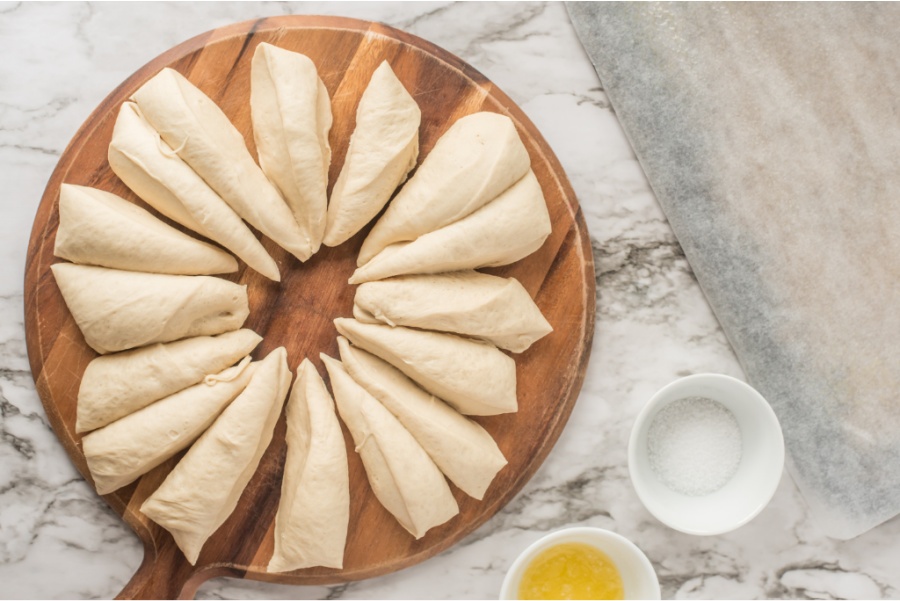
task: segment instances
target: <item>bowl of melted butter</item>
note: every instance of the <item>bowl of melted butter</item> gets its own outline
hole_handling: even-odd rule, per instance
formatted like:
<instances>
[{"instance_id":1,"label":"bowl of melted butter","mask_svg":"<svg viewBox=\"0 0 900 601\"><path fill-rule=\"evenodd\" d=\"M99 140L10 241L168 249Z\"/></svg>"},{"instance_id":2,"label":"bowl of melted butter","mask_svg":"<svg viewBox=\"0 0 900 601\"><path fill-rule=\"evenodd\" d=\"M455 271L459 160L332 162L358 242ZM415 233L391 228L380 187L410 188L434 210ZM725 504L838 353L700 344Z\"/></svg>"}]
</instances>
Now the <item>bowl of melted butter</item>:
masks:
<instances>
[{"instance_id":1,"label":"bowl of melted butter","mask_svg":"<svg viewBox=\"0 0 900 601\"><path fill-rule=\"evenodd\" d=\"M578 599L660 599L659 583L651 563L639 548L626 538L612 532L598 528L578 527L553 532L532 544L516 559L503 582L500 599L509 600Z\"/></svg>"}]
</instances>

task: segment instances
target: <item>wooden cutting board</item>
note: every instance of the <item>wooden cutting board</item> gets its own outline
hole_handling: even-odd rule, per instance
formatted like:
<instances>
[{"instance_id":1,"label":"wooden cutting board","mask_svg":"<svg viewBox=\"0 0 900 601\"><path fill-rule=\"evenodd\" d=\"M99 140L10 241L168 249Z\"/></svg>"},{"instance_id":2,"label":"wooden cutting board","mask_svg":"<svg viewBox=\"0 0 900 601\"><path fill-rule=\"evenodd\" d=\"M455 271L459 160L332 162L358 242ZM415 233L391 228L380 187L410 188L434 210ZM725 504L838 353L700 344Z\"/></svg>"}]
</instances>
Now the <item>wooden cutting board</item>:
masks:
<instances>
[{"instance_id":1,"label":"wooden cutting board","mask_svg":"<svg viewBox=\"0 0 900 601\"><path fill-rule=\"evenodd\" d=\"M169 535L137 510L179 460L180 455L104 499L134 529L145 545L144 563L120 595L124 598L190 598L203 580L222 575L295 584L331 584L383 575L418 563L450 547L490 518L518 492L543 461L563 429L581 387L590 350L594 320L594 275L590 242L578 203L557 158L526 115L485 77L458 58L421 39L380 24L342 18L288 16L239 23L205 33L162 54L134 74L108 96L82 126L62 156L48 184L36 216L28 249L25 288L26 338L32 372L49 420L77 469L91 481L74 426L77 391L86 365L96 355L87 345L65 305L50 270L58 221L58 191L62 182L91 186L113 192L147 208L111 171L105 156L119 106L140 86L166 65L180 71L220 105L244 136L255 157L249 110L250 61L257 43L267 42L308 55L315 63L333 101L331 185L338 175L354 125L356 105L375 67L386 59L422 109L420 163L443 132L459 117L482 110L507 114L516 123L547 201L554 228L541 250L515 264L491 272L520 279L556 330L516 357L519 413L478 419L494 437L509 462L492 484L483 501L476 501L453 487L461 513L416 542L376 500L346 431L350 465L351 512L344 570L313 568L286 574L267 574L265 568L273 550L273 528L285 455L283 415L277 426L273 440L233 514L206 544L195 567L188 564ZM308 356L324 376L319 352L337 356L333 317L350 316L355 287L346 284L367 229L337 248L324 248L304 265L265 238L263 244L281 266L283 281L278 285L244 268L227 278L248 285L251 314L246 325L265 337L253 356L259 359L281 345L287 347L291 369Z\"/></svg>"}]
</instances>

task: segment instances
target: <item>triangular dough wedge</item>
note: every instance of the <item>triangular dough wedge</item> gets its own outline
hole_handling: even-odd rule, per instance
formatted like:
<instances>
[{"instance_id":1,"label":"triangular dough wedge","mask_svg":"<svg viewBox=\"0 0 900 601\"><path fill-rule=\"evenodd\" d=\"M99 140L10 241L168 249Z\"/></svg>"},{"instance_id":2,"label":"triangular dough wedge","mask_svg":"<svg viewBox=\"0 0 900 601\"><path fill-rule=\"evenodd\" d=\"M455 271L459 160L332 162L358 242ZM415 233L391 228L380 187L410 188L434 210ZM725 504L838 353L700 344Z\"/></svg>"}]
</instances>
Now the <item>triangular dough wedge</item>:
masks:
<instances>
[{"instance_id":1,"label":"triangular dough wedge","mask_svg":"<svg viewBox=\"0 0 900 601\"><path fill-rule=\"evenodd\" d=\"M210 376L208 382L214 382L217 374L249 354L263 338L247 328L215 336L200 336L164 344L160 343L137 349L97 357L88 364L81 381L77 404L76 432L83 432L99 428L136 411L160 399L193 385Z\"/></svg>"},{"instance_id":2,"label":"triangular dough wedge","mask_svg":"<svg viewBox=\"0 0 900 601\"><path fill-rule=\"evenodd\" d=\"M514 360L493 346L482 342L463 338L453 335L405 328L361 323L353 319L339 318L334 320L338 331L355 345L388 362L429 392L442 399L460 412L467 415L495 415L517 411L516 385L516 368Z\"/></svg>"},{"instance_id":3,"label":"triangular dough wedge","mask_svg":"<svg viewBox=\"0 0 900 601\"><path fill-rule=\"evenodd\" d=\"M86 460L99 495L107 494L130 483L188 446L208 428L227 405L237 397L246 386L253 371L253 366L243 363L219 373L212 385L202 382L160 400L85 436L81 441Z\"/></svg>"},{"instance_id":4,"label":"triangular dough wedge","mask_svg":"<svg viewBox=\"0 0 900 601\"><path fill-rule=\"evenodd\" d=\"M492 200L524 176L530 168L530 159L511 119L498 113L480 112L460 118L440 138L417 170L414 176L399 192L367 237L359 253L358 265L364 264L386 247L393 243L414 240L420 236L461 219Z\"/></svg>"},{"instance_id":5,"label":"triangular dough wedge","mask_svg":"<svg viewBox=\"0 0 900 601\"><path fill-rule=\"evenodd\" d=\"M281 572L317 566L342 568L349 520L349 479L346 447L333 402L321 377L307 358L299 366L287 409L287 450L280 502L276 517L274 537L274 554L268 565L268 572Z\"/></svg>"},{"instance_id":6,"label":"triangular dough wedge","mask_svg":"<svg viewBox=\"0 0 900 601\"><path fill-rule=\"evenodd\" d=\"M176 222L220 244L235 254L253 269L270 279L280 281L278 266L259 241L232 208L164 142L150 124L144 119L135 103L127 102L121 105L108 151L108 160L111 168L122 181L142 199L159 212Z\"/></svg>"},{"instance_id":7,"label":"triangular dough wedge","mask_svg":"<svg viewBox=\"0 0 900 601\"><path fill-rule=\"evenodd\" d=\"M139 88L132 96L146 119L160 135L163 140L218 194L245 220L300 260L307 260L312 253L309 241L301 230L284 200L253 159L241 134L217 105L206 95L178 72L170 68L165 68Z\"/></svg>"},{"instance_id":8,"label":"triangular dough wedge","mask_svg":"<svg viewBox=\"0 0 900 601\"><path fill-rule=\"evenodd\" d=\"M195 239L167 225L145 210L118 196L98 189L62 183L59 200L59 222L54 249L55 256L78 263L135 271L184 275L203 275L235 272L238 268L237 261L225 252L207 243Z\"/></svg>"},{"instance_id":9,"label":"triangular dough wedge","mask_svg":"<svg viewBox=\"0 0 900 601\"><path fill-rule=\"evenodd\" d=\"M552 231L550 218L540 185L532 171L522 179L495 199L466 217L442 228L423 235L413 242L396 244L388 247L370 261L356 270L349 281L354 284L377 280L397 275L445 272L508 264L521 259L537 250Z\"/></svg>"},{"instance_id":10,"label":"triangular dough wedge","mask_svg":"<svg viewBox=\"0 0 900 601\"><path fill-rule=\"evenodd\" d=\"M224 522L234 510L244 489L256 470L262 456L270 442L290 384L290 372L287 365L285 348L279 347L258 363L248 385L199 439L170 473L162 484L141 506L141 512L169 531L190 563L195 564L205 542Z\"/></svg>"},{"instance_id":11,"label":"triangular dough wedge","mask_svg":"<svg viewBox=\"0 0 900 601\"><path fill-rule=\"evenodd\" d=\"M342 363L352 378L387 408L415 438L444 474L465 493L480 500L496 474L508 463L492 437L478 423L466 418L443 402L422 389L391 365L367 352L351 346L345 338L339 336L338 341Z\"/></svg>"},{"instance_id":12,"label":"triangular dough wedge","mask_svg":"<svg viewBox=\"0 0 900 601\"><path fill-rule=\"evenodd\" d=\"M324 244L333 247L345 242L378 214L415 165L418 156L421 113L419 107L385 60L374 72L357 108L355 129L351 137L345 161L331 194Z\"/></svg>"},{"instance_id":13,"label":"triangular dough wedge","mask_svg":"<svg viewBox=\"0 0 900 601\"><path fill-rule=\"evenodd\" d=\"M357 320L366 323L379 323L455 333L484 340L504 349L519 353L525 350L534 342L551 332L552 328L523 286L515 278L504 278L472 271L465 271L434 275L403 276L361 284L356 292L353 314Z\"/></svg>"},{"instance_id":14,"label":"triangular dough wedge","mask_svg":"<svg viewBox=\"0 0 900 601\"><path fill-rule=\"evenodd\" d=\"M249 314L248 300L246 287L216 277L151 274L63 263L50 266L67 305L89 346L102 355L158 342L167 342L188 337L219 334L240 328Z\"/></svg>"},{"instance_id":15,"label":"triangular dough wedge","mask_svg":"<svg viewBox=\"0 0 900 601\"><path fill-rule=\"evenodd\" d=\"M339 413L351 434L366 471L369 482L380 503L418 540L430 529L446 522L460 512L458 506L442 473L418 442L391 413L349 376L340 362L323 354L321 357L327 368Z\"/></svg>"},{"instance_id":16,"label":"triangular dough wedge","mask_svg":"<svg viewBox=\"0 0 900 601\"><path fill-rule=\"evenodd\" d=\"M332 123L331 103L328 93L312 61L303 54L278 48L268 43L262 43L257 46L252 60L250 105L254 136L261 169L278 188L290 207L297 222L308 238L312 252L318 251L324 235L326 221L328 172L331 159L331 152L328 136Z\"/></svg>"}]
</instances>

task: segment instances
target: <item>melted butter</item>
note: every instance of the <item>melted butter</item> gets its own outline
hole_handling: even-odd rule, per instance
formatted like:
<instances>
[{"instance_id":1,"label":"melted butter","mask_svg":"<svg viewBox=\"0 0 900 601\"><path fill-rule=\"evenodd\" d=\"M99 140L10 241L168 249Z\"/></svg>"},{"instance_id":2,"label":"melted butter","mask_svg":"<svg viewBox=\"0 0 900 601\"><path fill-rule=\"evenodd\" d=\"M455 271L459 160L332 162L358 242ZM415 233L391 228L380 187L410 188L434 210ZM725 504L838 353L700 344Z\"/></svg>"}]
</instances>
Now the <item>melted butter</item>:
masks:
<instances>
[{"instance_id":1,"label":"melted butter","mask_svg":"<svg viewBox=\"0 0 900 601\"><path fill-rule=\"evenodd\" d=\"M621 577L613 561L604 553L590 545L579 543L563 543L549 548L537 555L526 568L519 586L518 597L523 600L567 599L624 599L624 589Z\"/></svg>"}]
</instances>

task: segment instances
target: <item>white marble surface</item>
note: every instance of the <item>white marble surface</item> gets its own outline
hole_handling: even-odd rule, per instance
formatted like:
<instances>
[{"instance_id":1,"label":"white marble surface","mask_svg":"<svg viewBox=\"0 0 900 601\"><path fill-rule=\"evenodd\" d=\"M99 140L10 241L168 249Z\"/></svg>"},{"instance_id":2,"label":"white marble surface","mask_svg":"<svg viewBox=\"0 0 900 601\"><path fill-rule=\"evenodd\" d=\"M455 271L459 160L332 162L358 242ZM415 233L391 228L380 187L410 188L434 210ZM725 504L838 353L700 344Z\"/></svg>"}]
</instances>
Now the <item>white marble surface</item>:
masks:
<instances>
[{"instance_id":1,"label":"white marble surface","mask_svg":"<svg viewBox=\"0 0 900 601\"><path fill-rule=\"evenodd\" d=\"M593 353L584 389L567 428L543 467L513 502L462 543L434 559L394 575L340 587L294 587L221 579L202 585L199 598L496 598L504 572L521 549L548 531L575 524L608 528L631 538L648 554L660 576L664 598L897 598L900 594L900 520L895 519L848 543L829 540L811 520L792 482L786 475L772 503L751 524L724 536L700 538L679 534L661 525L640 506L628 481L625 450L630 424L645 400L659 387L684 374L710 371L742 376L740 368L713 316L621 130L561 4L392 3L332 4L0 4L0 208L0 528L0 598L110 597L116 594L141 562L140 543L74 471L47 423L28 370L23 331L22 282L29 231L44 185L67 142L97 103L131 72L172 45L211 28L257 16L295 12L343 15L382 21L428 39L467 60L507 92L535 122L560 158L582 203L594 245L598 288L597 323Z\"/></svg>"}]
</instances>

